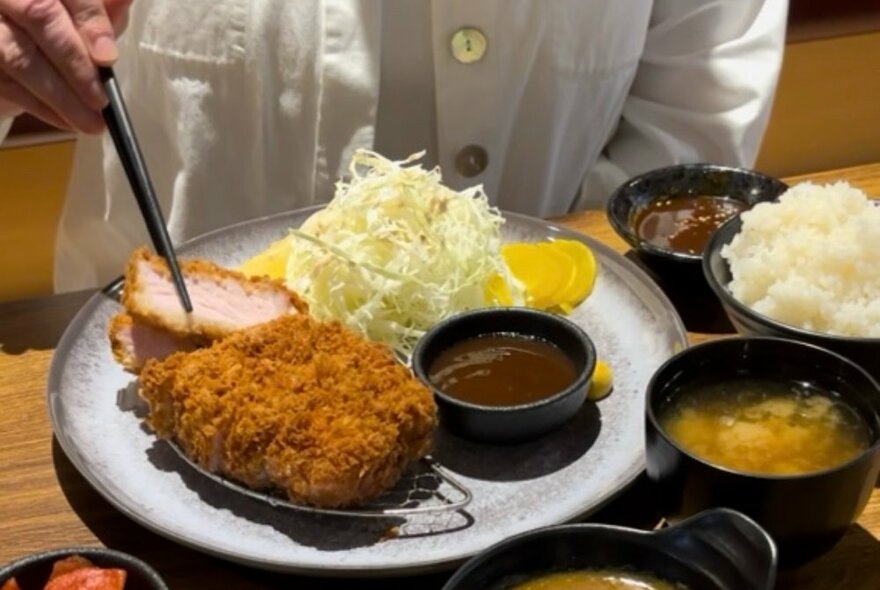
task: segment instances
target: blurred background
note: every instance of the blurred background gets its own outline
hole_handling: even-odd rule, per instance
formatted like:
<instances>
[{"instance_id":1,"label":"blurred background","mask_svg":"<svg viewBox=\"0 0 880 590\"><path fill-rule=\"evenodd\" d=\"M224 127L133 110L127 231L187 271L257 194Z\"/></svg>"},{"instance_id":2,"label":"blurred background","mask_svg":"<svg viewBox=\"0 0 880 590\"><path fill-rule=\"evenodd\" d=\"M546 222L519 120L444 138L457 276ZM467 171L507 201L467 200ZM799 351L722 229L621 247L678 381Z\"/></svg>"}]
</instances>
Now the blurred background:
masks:
<instances>
[{"instance_id":1,"label":"blurred background","mask_svg":"<svg viewBox=\"0 0 880 590\"><path fill-rule=\"evenodd\" d=\"M875 0L791 0L786 50L781 78L768 130L755 168L780 177L876 162L880 162L880 68L880 3ZM52 256L55 226L61 210L75 142L72 136L49 127L24 115L17 120L8 139L0 147L0 302L51 293Z\"/></svg>"}]
</instances>

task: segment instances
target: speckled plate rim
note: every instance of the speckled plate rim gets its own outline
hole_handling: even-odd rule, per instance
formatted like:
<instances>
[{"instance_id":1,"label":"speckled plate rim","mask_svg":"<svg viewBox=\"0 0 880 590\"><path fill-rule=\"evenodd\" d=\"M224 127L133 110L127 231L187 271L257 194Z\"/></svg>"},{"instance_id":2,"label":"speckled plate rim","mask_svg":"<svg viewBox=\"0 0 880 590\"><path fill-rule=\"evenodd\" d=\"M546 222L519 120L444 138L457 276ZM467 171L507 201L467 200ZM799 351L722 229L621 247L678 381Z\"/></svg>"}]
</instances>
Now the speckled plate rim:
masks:
<instances>
[{"instance_id":1,"label":"speckled plate rim","mask_svg":"<svg viewBox=\"0 0 880 590\"><path fill-rule=\"evenodd\" d=\"M59 426L58 409L53 401L54 393L61 390L63 356L53 353L47 383L47 406L54 435L65 454L77 470L96 491L116 509L143 527L174 542L212 556L236 563L271 571L325 577L398 577L418 575L452 569L473 556L476 552L453 559L425 559L413 562L404 567L383 567L337 566L331 569L307 564L280 563L273 560L261 560L217 549L211 546L185 537L153 521L146 515L122 501L80 460L79 451ZM646 296L656 299L665 316L660 319L676 337L674 354L688 346L687 331L675 308L657 284L635 264L609 247L582 233L539 218L503 211L505 221L516 221L526 225L538 225L555 236L581 241L604 258L617 264L622 270L636 279L643 292L638 294L641 301ZM76 314L64 332L56 348L56 352L70 349L95 310L108 298L114 301L123 281L120 276L91 297ZM618 475L615 485L609 488L603 496L585 501L582 508L560 518L556 524L564 524L583 518L605 506L632 483L644 470L645 460L643 451L640 459ZM305 215L321 209L324 205L318 205L253 219L214 230L193 238L177 248L178 254L184 254L200 245L235 229Z\"/></svg>"}]
</instances>

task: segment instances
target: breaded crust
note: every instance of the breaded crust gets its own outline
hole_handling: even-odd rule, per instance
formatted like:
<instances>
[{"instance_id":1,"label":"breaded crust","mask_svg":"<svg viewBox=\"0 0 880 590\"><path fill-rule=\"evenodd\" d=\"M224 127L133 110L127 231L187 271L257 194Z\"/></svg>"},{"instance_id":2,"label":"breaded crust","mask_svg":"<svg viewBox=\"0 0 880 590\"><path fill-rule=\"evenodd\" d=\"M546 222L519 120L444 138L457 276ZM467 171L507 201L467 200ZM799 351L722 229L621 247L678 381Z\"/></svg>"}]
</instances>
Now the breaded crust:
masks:
<instances>
[{"instance_id":1,"label":"breaded crust","mask_svg":"<svg viewBox=\"0 0 880 590\"><path fill-rule=\"evenodd\" d=\"M128 329L132 326L134 321L132 317L124 313L119 313L112 317L108 325L107 330L108 335L111 345L111 349L114 359L125 368L132 371L137 364L132 351L129 347L125 345L120 335L123 331Z\"/></svg>"},{"instance_id":2,"label":"breaded crust","mask_svg":"<svg viewBox=\"0 0 880 590\"><path fill-rule=\"evenodd\" d=\"M140 376L140 393L150 406L149 424L161 438L174 438L198 464L258 489L279 488L293 501L325 507L343 507L361 504L381 494L397 482L407 465L427 452L437 420L432 394L382 345L372 343L337 323L321 323L298 313L239 332L198 351L174 354L164 361L149 361Z\"/></svg>"}]
</instances>

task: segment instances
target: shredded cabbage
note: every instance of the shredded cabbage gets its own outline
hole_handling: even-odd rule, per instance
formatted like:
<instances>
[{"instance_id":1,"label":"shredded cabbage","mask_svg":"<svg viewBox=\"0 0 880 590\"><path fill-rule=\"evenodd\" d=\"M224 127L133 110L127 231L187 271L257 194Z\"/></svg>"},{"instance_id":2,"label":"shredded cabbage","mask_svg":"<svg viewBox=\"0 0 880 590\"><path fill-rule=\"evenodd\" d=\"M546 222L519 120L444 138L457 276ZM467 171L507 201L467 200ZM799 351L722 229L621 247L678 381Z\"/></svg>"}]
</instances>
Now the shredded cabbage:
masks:
<instances>
[{"instance_id":1,"label":"shredded cabbage","mask_svg":"<svg viewBox=\"0 0 880 590\"><path fill-rule=\"evenodd\" d=\"M426 330L446 317L465 310L487 306L486 287L489 280L500 275L514 304L523 304L523 290L516 280L509 274L500 253L503 218L479 186L456 192L442 184L439 168L428 171L414 163L424 155L424 151L401 161L391 161L371 151L357 150L350 165L351 181L337 183L335 197L328 205L305 221L300 229L291 230L293 245L287 268L287 285L302 295L316 318L323 320L335 319L407 356Z\"/></svg>"}]
</instances>

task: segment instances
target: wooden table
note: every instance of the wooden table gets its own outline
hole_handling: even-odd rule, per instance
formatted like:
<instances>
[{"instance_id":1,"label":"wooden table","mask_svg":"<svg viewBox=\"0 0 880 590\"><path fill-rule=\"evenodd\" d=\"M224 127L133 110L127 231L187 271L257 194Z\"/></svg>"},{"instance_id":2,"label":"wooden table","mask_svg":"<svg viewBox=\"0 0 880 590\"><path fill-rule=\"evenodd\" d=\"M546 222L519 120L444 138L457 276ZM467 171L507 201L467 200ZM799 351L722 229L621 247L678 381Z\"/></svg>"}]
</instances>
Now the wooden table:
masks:
<instances>
[{"instance_id":1,"label":"wooden table","mask_svg":"<svg viewBox=\"0 0 880 590\"><path fill-rule=\"evenodd\" d=\"M173 589L232 588L240 590L288 587L332 589L336 588L431 589L440 588L448 573L398 580L318 580L267 573L221 561L175 544L148 531L121 515L90 487L68 461L53 438L45 406L45 389L49 360L66 324L91 293L75 293L0 305L0 477L0 565L29 553L52 548L82 545L104 545L137 555L155 566ZM880 587L880 490L876 490L859 521L829 554L797 570L781 573L778 588L802 590L840 588L851 590L875 590ZM642 479L592 520L648 527L657 520L650 508L650 486ZM625 253L626 245L614 234L600 212L589 212L566 217L563 222ZM823 182L844 179L880 197L880 164L811 175L809 179ZM721 318L695 317L682 313L685 322L702 330L692 332L692 342L711 338L730 329ZM673 285L665 285L674 301L680 297ZM711 307L714 303L708 298L700 308Z\"/></svg>"}]
</instances>

